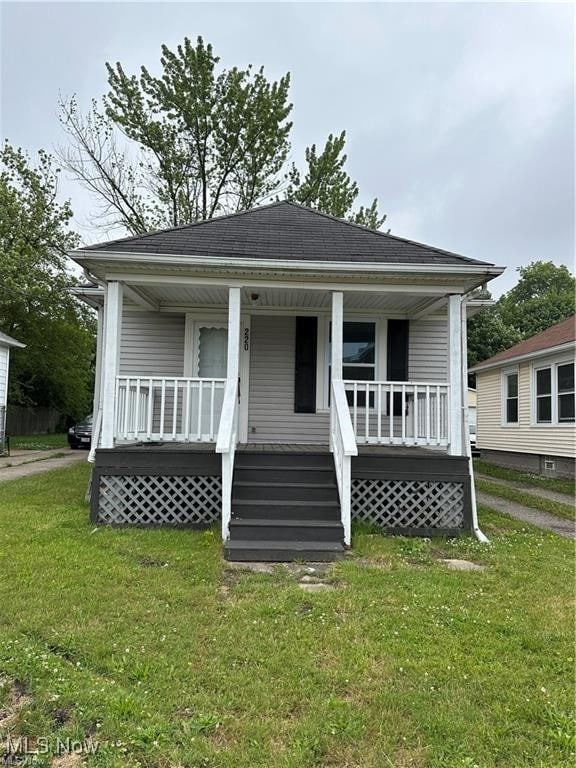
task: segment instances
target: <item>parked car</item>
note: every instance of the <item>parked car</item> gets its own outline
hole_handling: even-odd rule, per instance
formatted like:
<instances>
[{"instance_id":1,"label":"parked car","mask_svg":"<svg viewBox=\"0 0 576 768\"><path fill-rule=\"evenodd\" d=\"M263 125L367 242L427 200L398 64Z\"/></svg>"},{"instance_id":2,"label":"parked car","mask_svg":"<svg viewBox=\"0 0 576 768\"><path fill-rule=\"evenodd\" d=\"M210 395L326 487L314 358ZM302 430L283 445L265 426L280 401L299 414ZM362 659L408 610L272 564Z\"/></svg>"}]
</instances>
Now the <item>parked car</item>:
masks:
<instances>
[{"instance_id":1,"label":"parked car","mask_svg":"<svg viewBox=\"0 0 576 768\"><path fill-rule=\"evenodd\" d=\"M68 433L68 441L70 448L74 449L85 448L89 449L91 447L92 427L92 416L90 415L74 426L69 428Z\"/></svg>"}]
</instances>

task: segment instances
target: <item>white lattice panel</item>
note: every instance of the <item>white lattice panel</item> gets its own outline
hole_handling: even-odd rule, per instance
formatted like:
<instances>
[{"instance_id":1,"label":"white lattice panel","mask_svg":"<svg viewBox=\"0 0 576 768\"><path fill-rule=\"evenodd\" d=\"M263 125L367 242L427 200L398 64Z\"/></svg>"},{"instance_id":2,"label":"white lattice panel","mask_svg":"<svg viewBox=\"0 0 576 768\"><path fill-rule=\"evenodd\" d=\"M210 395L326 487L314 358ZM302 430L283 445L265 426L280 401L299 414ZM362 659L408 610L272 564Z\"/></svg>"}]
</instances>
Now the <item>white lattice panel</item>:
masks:
<instances>
[{"instance_id":1,"label":"white lattice panel","mask_svg":"<svg viewBox=\"0 0 576 768\"><path fill-rule=\"evenodd\" d=\"M209 524L219 519L221 514L222 486L220 476L158 476L142 475L134 476L126 475L120 476L102 475L100 479L98 520L103 523L145 525L184 525Z\"/></svg>"},{"instance_id":2,"label":"white lattice panel","mask_svg":"<svg viewBox=\"0 0 576 768\"><path fill-rule=\"evenodd\" d=\"M376 479L352 479L351 504L353 518L373 523L386 528L462 528L464 517L464 491L462 483L438 481L381 480Z\"/></svg>"}]
</instances>

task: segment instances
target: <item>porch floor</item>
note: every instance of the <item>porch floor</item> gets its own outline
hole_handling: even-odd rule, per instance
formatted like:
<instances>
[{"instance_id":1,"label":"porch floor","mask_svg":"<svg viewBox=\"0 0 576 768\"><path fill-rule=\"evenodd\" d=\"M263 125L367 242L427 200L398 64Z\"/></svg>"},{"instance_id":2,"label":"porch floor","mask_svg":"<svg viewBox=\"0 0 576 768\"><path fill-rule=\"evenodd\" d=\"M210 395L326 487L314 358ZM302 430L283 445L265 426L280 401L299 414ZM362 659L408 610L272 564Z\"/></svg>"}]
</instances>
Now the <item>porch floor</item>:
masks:
<instances>
[{"instance_id":1,"label":"porch floor","mask_svg":"<svg viewBox=\"0 0 576 768\"><path fill-rule=\"evenodd\" d=\"M327 444L309 444L279 443L275 444L263 443L249 443L237 445L237 453L320 454L326 454L330 452ZM415 446L358 445L358 452L360 456L381 456L385 457L418 456L438 457L448 455L445 451ZM186 443L168 442L159 443L151 442L152 443L121 444L110 450L117 451L141 451L154 450L186 452L215 452L215 443L190 442Z\"/></svg>"}]
</instances>

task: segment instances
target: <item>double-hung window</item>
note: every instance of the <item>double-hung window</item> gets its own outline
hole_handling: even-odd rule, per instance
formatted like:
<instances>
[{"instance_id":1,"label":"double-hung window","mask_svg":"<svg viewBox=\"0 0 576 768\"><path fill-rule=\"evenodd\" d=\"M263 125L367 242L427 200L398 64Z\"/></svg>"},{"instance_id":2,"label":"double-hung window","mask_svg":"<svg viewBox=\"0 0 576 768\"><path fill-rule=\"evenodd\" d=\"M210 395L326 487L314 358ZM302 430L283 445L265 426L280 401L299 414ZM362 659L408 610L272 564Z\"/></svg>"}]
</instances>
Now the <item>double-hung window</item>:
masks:
<instances>
[{"instance_id":1,"label":"double-hung window","mask_svg":"<svg viewBox=\"0 0 576 768\"><path fill-rule=\"evenodd\" d=\"M374 381L376 377L376 323L372 321L343 321L343 379L357 381ZM365 405L365 390L360 389L357 394L357 403L360 407ZM329 384L331 377L330 346L327 351L328 356ZM353 401L353 392L347 391L347 398L350 405ZM373 393L370 393L369 404L373 408ZM330 401L330 390L328 385L328 401ZM330 327L330 345L331 343L331 325Z\"/></svg>"},{"instance_id":2,"label":"double-hung window","mask_svg":"<svg viewBox=\"0 0 576 768\"><path fill-rule=\"evenodd\" d=\"M518 371L504 373L503 389L504 401L504 420L505 424L518 424L519 419L518 412Z\"/></svg>"},{"instance_id":3,"label":"double-hung window","mask_svg":"<svg viewBox=\"0 0 576 768\"><path fill-rule=\"evenodd\" d=\"M565 363L557 366L557 414L559 423L570 423L575 421L575 388L574 363Z\"/></svg>"},{"instance_id":4,"label":"double-hung window","mask_svg":"<svg viewBox=\"0 0 576 768\"><path fill-rule=\"evenodd\" d=\"M537 424L552 424L575 423L575 409L574 362L565 362L535 369L535 420Z\"/></svg>"}]
</instances>

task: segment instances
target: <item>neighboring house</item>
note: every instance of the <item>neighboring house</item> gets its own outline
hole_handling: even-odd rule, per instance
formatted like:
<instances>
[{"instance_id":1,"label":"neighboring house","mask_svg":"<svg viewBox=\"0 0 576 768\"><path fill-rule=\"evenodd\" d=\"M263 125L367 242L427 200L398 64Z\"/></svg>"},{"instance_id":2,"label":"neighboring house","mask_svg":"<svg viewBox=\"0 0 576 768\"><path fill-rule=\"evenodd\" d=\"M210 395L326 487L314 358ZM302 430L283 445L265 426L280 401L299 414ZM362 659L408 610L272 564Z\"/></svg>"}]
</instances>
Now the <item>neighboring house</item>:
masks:
<instances>
[{"instance_id":1,"label":"neighboring house","mask_svg":"<svg viewBox=\"0 0 576 768\"><path fill-rule=\"evenodd\" d=\"M0 454L4 452L6 441L6 418L8 390L9 360L11 348L24 348L26 345L5 334L0 332Z\"/></svg>"},{"instance_id":2,"label":"neighboring house","mask_svg":"<svg viewBox=\"0 0 576 768\"><path fill-rule=\"evenodd\" d=\"M475 366L471 371L476 373L477 395L477 447L486 461L525 471L556 476L575 477L576 441L574 371L576 329L575 316L564 321L510 348Z\"/></svg>"},{"instance_id":3,"label":"neighboring house","mask_svg":"<svg viewBox=\"0 0 576 768\"><path fill-rule=\"evenodd\" d=\"M502 272L501 268L342 221L293 203L280 202L245 212L168 230L82 248L71 253L93 283L75 291L98 310L99 326L93 447L92 517L99 523L191 525L221 521L226 556L235 559L334 559L350 544L351 517L369 521L389 531L411 534L456 533L475 528L464 411L466 388L465 346L467 294Z\"/></svg>"},{"instance_id":4,"label":"neighboring house","mask_svg":"<svg viewBox=\"0 0 576 768\"><path fill-rule=\"evenodd\" d=\"M476 435L477 413L477 394L476 389L469 387L467 394L468 416L468 422L471 446L474 448L476 447Z\"/></svg>"}]
</instances>

